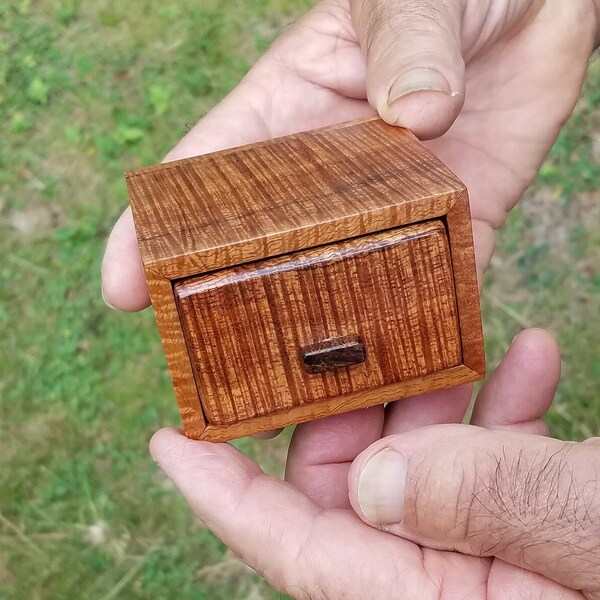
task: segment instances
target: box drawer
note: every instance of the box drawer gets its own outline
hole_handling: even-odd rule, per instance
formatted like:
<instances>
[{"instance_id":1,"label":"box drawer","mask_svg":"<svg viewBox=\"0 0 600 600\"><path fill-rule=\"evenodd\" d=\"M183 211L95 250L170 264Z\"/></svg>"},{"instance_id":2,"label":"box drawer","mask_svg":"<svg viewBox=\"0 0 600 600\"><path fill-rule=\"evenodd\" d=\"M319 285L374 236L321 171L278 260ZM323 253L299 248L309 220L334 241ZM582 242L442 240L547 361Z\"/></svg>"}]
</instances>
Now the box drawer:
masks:
<instances>
[{"instance_id":1,"label":"box drawer","mask_svg":"<svg viewBox=\"0 0 600 600\"><path fill-rule=\"evenodd\" d=\"M186 344L207 425L223 426L297 407L409 380L462 365L462 353L451 257L445 225L441 220L433 220L220 271L175 282L173 288Z\"/></svg>"}]
</instances>

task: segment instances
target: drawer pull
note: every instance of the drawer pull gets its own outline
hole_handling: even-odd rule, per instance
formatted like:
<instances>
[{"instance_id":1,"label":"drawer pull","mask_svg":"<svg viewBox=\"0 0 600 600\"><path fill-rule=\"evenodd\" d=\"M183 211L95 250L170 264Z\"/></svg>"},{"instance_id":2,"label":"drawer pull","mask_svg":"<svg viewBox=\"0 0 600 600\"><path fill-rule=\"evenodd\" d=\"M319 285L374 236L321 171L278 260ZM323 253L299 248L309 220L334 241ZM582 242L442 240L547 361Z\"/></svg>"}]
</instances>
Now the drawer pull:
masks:
<instances>
[{"instance_id":1,"label":"drawer pull","mask_svg":"<svg viewBox=\"0 0 600 600\"><path fill-rule=\"evenodd\" d=\"M327 339L311 345L302 348L301 353L305 370L311 374L317 374L335 370L363 363L366 357L364 344L358 335L354 334L345 336Z\"/></svg>"}]
</instances>

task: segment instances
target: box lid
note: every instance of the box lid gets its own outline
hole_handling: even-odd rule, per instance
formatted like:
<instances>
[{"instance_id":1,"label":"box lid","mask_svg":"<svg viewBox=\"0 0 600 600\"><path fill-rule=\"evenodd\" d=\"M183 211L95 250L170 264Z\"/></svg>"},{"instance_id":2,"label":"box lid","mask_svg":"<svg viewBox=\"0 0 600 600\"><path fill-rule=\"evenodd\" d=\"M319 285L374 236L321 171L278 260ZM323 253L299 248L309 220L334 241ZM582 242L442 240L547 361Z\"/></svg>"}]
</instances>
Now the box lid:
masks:
<instances>
[{"instance_id":1,"label":"box lid","mask_svg":"<svg viewBox=\"0 0 600 600\"><path fill-rule=\"evenodd\" d=\"M464 185L407 130L390 126L374 118L289 136L129 172L126 177L142 259L145 269L168 279L176 279L420 221L446 214L465 189Z\"/></svg>"}]
</instances>

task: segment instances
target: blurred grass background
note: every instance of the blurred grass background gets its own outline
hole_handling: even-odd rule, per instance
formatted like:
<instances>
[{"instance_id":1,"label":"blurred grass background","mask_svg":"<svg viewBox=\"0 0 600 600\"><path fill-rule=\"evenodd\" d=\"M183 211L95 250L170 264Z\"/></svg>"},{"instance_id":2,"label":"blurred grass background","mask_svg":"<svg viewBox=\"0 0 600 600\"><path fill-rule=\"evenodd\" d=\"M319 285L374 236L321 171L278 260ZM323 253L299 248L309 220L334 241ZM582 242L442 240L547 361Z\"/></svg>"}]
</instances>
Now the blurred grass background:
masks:
<instances>
[{"instance_id":1,"label":"blurred grass background","mask_svg":"<svg viewBox=\"0 0 600 600\"><path fill-rule=\"evenodd\" d=\"M105 238L127 201L122 171L157 161L200 116L232 87L280 30L311 3L307 0L179 0L171 2L100 0L20 0L0 3L0 210L0 329L3 350L0 365L0 597L7 599L123 598L142 599L259 599L280 597L255 577L197 522L148 457L147 440L158 427L179 422L152 314L124 315L109 311L99 297L99 267ZM600 62L595 61L582 99L531 191L503 228L483 299L490 369L497 362L516 333L527 325L552 329L562 344L565 376L549 419L554 434L575 440L600 433L600 196L597 190L600 177ZM267 443L240 443L270 470L281 472L286 437Z\"/></svg>"}]
</instances>

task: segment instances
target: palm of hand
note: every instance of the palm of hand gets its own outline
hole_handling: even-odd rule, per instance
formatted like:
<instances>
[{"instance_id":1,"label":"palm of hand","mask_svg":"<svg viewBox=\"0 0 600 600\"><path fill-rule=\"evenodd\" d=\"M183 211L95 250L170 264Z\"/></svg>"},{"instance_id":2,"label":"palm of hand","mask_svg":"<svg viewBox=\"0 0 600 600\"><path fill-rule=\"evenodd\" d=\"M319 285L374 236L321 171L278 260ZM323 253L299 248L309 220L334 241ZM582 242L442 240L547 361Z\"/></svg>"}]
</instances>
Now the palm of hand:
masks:
<instances>
[{"instance_id":1,"label":"palm of hand","mask_svg":"<svg viewBox=\"0 0 600 600\"><path fill-rule=\"evenodd\" d=\"M264 474L257 465L230 445L190 441L174 430L160 431L151 442L151 452L208 527L275 587L297 598L409 598L450 600L469 598L476 600L520 600L524 598L583 600L583 596L539 575L493 558L478 558L449 551L453 548L429 549L363 523L350 507L348 489L356 490L356 471L350 472L350 464L363 449L384 436L405 431L437 418L452 420L463 410L469 391L463 388L450 393L434 393L428 398L414 399L301 425L296 429L288 458L286 483ZM546 431L540 418L552 401L560 371L560 355L545 333L530 331L519 335L505 358L479 393L472 420L479 426L540 434ZM466 531L463 539L471 544L475 555L481 551L480 543ZM490 537L484 535L486 548L496 546ZM447 525L460 531L460 523Z\"/></svg>"}]
</instances>

